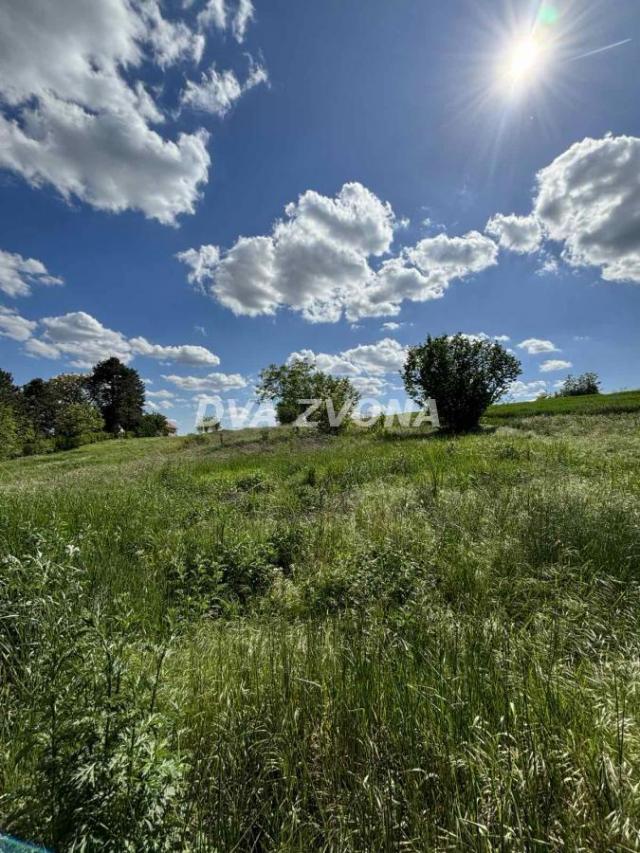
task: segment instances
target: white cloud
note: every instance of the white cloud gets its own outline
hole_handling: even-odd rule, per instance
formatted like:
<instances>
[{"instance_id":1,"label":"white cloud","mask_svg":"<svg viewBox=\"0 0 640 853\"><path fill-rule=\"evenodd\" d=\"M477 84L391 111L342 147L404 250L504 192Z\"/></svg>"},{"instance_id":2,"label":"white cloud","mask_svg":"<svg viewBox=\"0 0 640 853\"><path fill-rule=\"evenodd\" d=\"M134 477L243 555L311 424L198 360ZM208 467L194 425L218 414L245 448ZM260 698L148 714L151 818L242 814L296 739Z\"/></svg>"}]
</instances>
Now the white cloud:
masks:
<instances>
[{"instance_id":1,"label":"white cloud","mask_svg":"<svg viewBox=\"0 0 640 853\"><path fill-rule=\"evenodd\" d=\"M587 138L573 146L537 175L537 193L534 206L534 212L552 240L564 242L564 258L574 266L601 266L604 280L640 282L640 138L625 136L608 136L600 139Z\"/></svg>"},{"instance_id":2,"label":"white cloud","mask_svg":"<svg viewBox=\"0 0 640 853\"><path fill-rule=\"evenodd\" d=\"M108 329L92 316L84 312L74 312L62 316L44 318L39 322L44 331L43 335L44 343L57 353L54 357L70 356L74 366L86 368L108 357L115 356L125 363L130 361L132 353L127 340L121 333Z\"/></svg>"},{"instance_id":3,"label":"white cloud","mask_svg":"<svg viewBox=\"0 0 640 853\"><path fill-rule=\"evenodd\" d=\"M525 340L518 344L518 348L523 349L530 355L535 355L547 353L558 352L558 349L551 341L542 339L531 338Z\"/></svg>"},{"instance_id":4,"label":"white cloud","mask_svg":"<svg viewBox=\"0 0 640 853\"><path fill-rule=\"evenodd\" d=\"M543 233L539 222L534 216L520 217L522 216L497 214L486 224L485 232L497 240L501 248L523 254L536 252L540 247L543 239Z\"/></svg>"},{"instance_id":5,"label":"white cloud","mask_svg":"<svg viewBox=\"0 0 640 853\"><path fill-rule=\"evenodd\" d=\"M208 0L205 6L198 15L198 23L203 28L212 25L222 30L227 29L227 13L225 0Z\"/></svg>"},{"instance_id":6,"label":"white cloud","mask_svg":"<svg viewBox=\"0 0 640 853\"><path fill-rule=\"evenodd\" d=\"M406 299L419 302L442 298L452 281L464 279L497 264L498 247L491 239L474 231L461 237L452 237L442 234L421 240L413 247L403 249L398 256L386 261L368 282L366 287L353 299L347 310L347 316L352 317L393 315L399 313L402 301Z\"/></svg>"},{"instance_id":7,"label":"white cloud","mask_svg":"<svg viewBox=\"0 0 640 853\"><path fill-rule=\"evenodd\" d=\"M401 328L403 325L402 323L391 321L382 324L381 328L386 331L395 331Z\"/></svg>"},{"instance_id":8,"label":"white cloud","mask_svg":"<svg viewBox=\"0 0 640 853\"><path fill-rule=\"evenodd\" d=\"M163 223L172 224L179 214L193 212L210 165L205 131L180 135L173 141L150 127L163 121L163 114L136 74L143 63L151 61L161 70L180 60L199 60L204 46L204 35L190 31L184 22L164 19L158 0L55 0L23 0L0 5L0 97L6 108L0 114L0 166L17 172L34 185L51 184L67 199L75 197L103 210L137 209Z\"/></svg>"},{"instance_id":9,"label":"white cloud","mask_svg":"<svg viewBox=\"0 0 640 853\"><path fill-rule=\"evenodd\" d=\"M146 397L149 398L163 400L171 400L175 399L176 395L172 392L167 390L160 390L156 391L146 391Z\"/></svg>"},{"instance_id":10,"label":"white cloud","mask_svg":"<svg viewBox=\"0 0 640 853\"><path fill-rule=\"evenodd\" d=\"M232 31L234 36L238 42L242 42L245 37L247 28L255 16L255 11L252 0L238 0L238 4L232 24Z\"/></svg>"},{"instance_id":11,"label":"white cloud","mask_svg":"<svg viewBox=\"0 0 640 853\"><path fill-rule=\"evenodd\" d=\"M159 360L195 366L215 366L221 362L216 355L204 347L188 345L178 346L164 346L151 343L142 337L128 339L121 333L107 328L95 318L85 312L73 312L61 316L44 318L38 323L29 323L27 335L16 339L26 341L25 350L32 356L50 358L70 357L74 366L85 368L114 355L126 364L138 355ZM40 326L40 337L33 336L38 325Z\"/></svg>"},{"instance_id":12,"label":"white cloud","mask_svg":"<svg viewBox=\"0 0 640 853\"><path fill-rule=\"evenodd\" d=\"M33 285L63 285L63 279L51 276L42 262L32 258L24 258L20 255L0 250L0 290L6 294L13 297L30 295Z\"/></svg>"},{"instance_id":13,"label":"white cloud","mask_svg":"<svg viewBox=\"0 0 640 853\"><path fill-rule=\"evenodd\" d=\"M37 325L36 322L27 320L17 313L15 310L0 306L0 337L6 337L20 342L27 341L31 336Z\"/></svg>"},{"instance_id":14,"label":"white cloud","mask_svg":"<svg viewBox=\"0 0 640 853\"><path fill-rule=\"evenodd\" d=\"M30 356L36 358L58 359L62 357L62 354L58 347L43 340L36 338L31 338L25 342L24 351Z\"/></svg>"},{"instance_id":15,"label":"white cloud","mask_svg":"<svg viewBox=\"0 0 640 853\"><path fill-rule=\"evenodd\" d=\"M335 374L352 375L368 374L379 376L389 373L396 373L403 367L407 354L407 348L390 338L385 338L374 344L363 344L346 350L334 355L323 353L315 353L311 350L304 350L290 354L288 361L290 362L296 359L305 359L314 363L319 370Z\"/></svg>"},{"instance_id":16,"label":"white cloud","mask_svg":"<svg viewBox=\"0 0 640 853\"><path fill-rule=\"evenodd\" d=\"M549 276L557 276L560 272L560 264L557 258L549 252L544 251L540 253L541 264L536 271L536 275L540 277Z\"/></svg>"},{"instance_id":17,"label":"white cloud","mask_svg":"<svg viewBox=\"0 0 640 853\"><path fill-rule=\"evenodd\" d=\"M205 391L214 393L220 393L229 390L245 388L248 384L245 378L239 374L211 373L203 377L171 375L162 375L164 379L179 388L186 391Z\"/></svg>"},{"instance_id":18,"label":"white cloud","mask_svg":"<svg viewBox=\"0 0 640 853\"><path fill-rule=\"evenodd\" d=\"M424 301L441 297L452 281L470 276L496 263L498 247L492 240L474 231L460 238L441 235L420 241L416 246L402 250L398 256L386 259L376 271L370 261L388 253L399 224L392 209L359 183L345 184L336 197L330 198L309 190L285 209L286 218L276 223L270 235L241 238L224 254L217 246L206 245L180 253L177 257L191 268L188 280L204 288L223 305L236 313L252 316L273 313L287 305L311 322L336 322L344 315L352 322L366 316L397 315L403 300Z\"/></svg>"},{"instance_id":19,"label":"white cloud","mask_svg":"<svg viewBox=\"0 0 640 853\"><path fill-rule=\"evenodd\" d=\"M211 25L223 31L230 28L233 36L239 44L243 42L249 25L255 18L255 11L252 0L237 0L231 5L228 0L207 0L206 4L198 14L197 19L200 28L204 29ZM183 5L187 7L193 5L193 0L183 0Z\"/></svg>"},{"instance_id":20,"label":"white cloud","mask_svg":"<svg viewBox=\"0 0 640 853\"><path fill-rule=\"evenodd\" d=\"M253 64L245 81L241 83L234 72L230 70L218 72L214 66L202 74L200 82L188 81L181 97L182 105L223 117L244 94L259 85L268 83L268 74L265 68L258 64Z\"/></svg>"},{"instance_id":21,"label":"white cloud","mask_svg":"<svg viewBox=\"0 0 640 853\"><path fill-rule=\"evenodd\" d=\"M350 379L356 390L360 393L361 397L371 397L378 398L386 392L390 384L388 381L375 376L357 376Z\"/></svg>"},{"instance_id":22,"label":"white cloud","mask_svg":"<svg viewBox=\"0 0 640 853\"><path fill-rule=\"evenodd\" d=\"M536 399L541 394L547 392L548 388L547 383L542 380L537 380L528 382L517 380L509 387L508 396L514 400L523 401L528 401Z\"/></svg>"},{"instance_id":23,"label":"white cloud","mask_svg":"<svg viewBox=\"0 0 640 853\"><path fill-rule=\"evenodd\" d=\"M553 359L543 362L540 366L540 372L546 373L551 372L559 371L571 368L573 366L572 362L558 359Z\"/></svg>"},{"instance_id":24,"label":"white cloud","mask_svg":"<svg viewBox=\"0 0 640 853\"><path fill-rule=\"evenodd\" d=\"M129 340L129 344L134 354L161 360L194 366L215 366L220 364L220 358L204 347L195 345L167 346L152 344L143 337L137 337Z\"/></svg>"},{"instance_id":25,"label":"white cloud","mask_svg":"<svg viewBox=\"0 0 640 853\"><path fill-rule=\"evenodd\" d=\"M290 306L312 322L337 321L352 293L363 288L372 272L368 264L368 256L380 256L390 248L396 223L392 209L359 183L346 184L334 199L309 190L285 209L286 219L277 222L270 236L241 237L228 252L221 254L218 248L210 245L182 253L178 257L191 267L190 281L202 284L209 279L209 293L235 313L248 315L273 314L280 306Z\"/></svg>"},{"instance_id":26,"label":"white cloud","mask_svg":"<svg viewBox=\"0 0 640 853\"><path fill-rule=\"evenodd\" d=\"M470 334L468 333L461 333L461 336L471 342L482 341L494 341L500 343L505 343L511 340L508 335L500 335L492 336L482 332Z\"/></svg>"}]
</instances>

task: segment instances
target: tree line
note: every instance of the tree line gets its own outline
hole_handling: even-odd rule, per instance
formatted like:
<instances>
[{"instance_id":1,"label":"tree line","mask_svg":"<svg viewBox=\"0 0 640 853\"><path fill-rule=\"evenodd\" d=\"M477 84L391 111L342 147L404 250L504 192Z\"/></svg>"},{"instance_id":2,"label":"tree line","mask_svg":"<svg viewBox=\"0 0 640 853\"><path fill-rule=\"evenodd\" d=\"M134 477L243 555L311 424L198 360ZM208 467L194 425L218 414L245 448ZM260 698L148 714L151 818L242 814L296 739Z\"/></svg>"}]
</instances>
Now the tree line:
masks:
<instances>
[{"instance_id":1,"label":"tree line","mask_svg":"<svg viewBox=\"0 0 640 853\"><path fill-rule=\"evenodd\" d=\"M409 348L401 374L407 396L422 409L428 407L430 398L436 401L441 427L449 432L458 433L476 429L484 412L508 393L513 383L523 373L520 361L497 341L471 338L460 333L455 335L428 336L425 342ZM300 418L322 432L338 432L348 428L360 397L352 381L345 377L334 377L317 370L310 360L296 359L281 365L272 364L261 372L257 392L258 399L273 401L278 424L300 423ZM575 396L601 393L596 373L587 373L577 377L569 376L554 396ZM309 402L322 400L322 405L309 408ZM330 417L339 413L340 418Z\"/></svg>"},{"instance_id":2,"label":"tree line","mask_svg":"<svg viewBox=\"0 0 640 853\"><path fill-rule=\"evenodd\" d=\"M20 387L15 384L10 373L0 369L0 458L5 458L64 450L118 436L152 437L171 434L175 429L163 414L145 412L145 386L136 370L125 365L114 357L98 363L89 374L62 374L46 380L37 377Z\"/></svg>"},{"instance_id":3,"label":"tree line","mask_svg":"<svg viewBox=\"0 0 640 853\"><path fill-rule=\"evenodd\" d=\"M89 375L64 374L45 380L37 378L20 387L14 385L12 375L0 369L0 458L68 449L119 435L150 437L172 434L176 430L162 413L144 413L145 387L137 372L113 357L95 366ZM401 374L408 397L424 409L430 399L436 399L441 426L452 433L476 429L485 410L504 396L522 372L520 361L497 341L470 338L462 334L426 338L426 342L409 348ZM281 365L272 364L261 372L256 392L259 401L273 401L278 424L295 424L302 416L307 424L325 433L339 432L348 427L360 398L354 383L347 377L336 377L316 369L313 363L305 359L296 359ZM588 373L578 377L569 376L555 396L570 396L600 393L597 374ZM220 429L219 422L209 417L198 425L198 432L211 432Z\"/></svg>"}]
</instances>

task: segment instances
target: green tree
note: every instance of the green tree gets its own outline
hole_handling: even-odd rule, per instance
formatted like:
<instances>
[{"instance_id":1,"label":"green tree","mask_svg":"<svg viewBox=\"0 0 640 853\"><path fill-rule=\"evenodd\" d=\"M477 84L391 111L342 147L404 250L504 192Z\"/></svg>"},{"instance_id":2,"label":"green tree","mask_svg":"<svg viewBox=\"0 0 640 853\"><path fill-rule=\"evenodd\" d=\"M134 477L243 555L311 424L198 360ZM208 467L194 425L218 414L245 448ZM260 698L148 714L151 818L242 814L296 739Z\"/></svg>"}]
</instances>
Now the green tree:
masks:
<instances>
[{"instance_id":1,"label":"green tree","mask_svg":"<svg viewBox=\"0 0 640 853\"><path fill-rule=\"evenodd\" d=\"M483 413L492 404L502 397L512 383L521 373L521 365L517 358L506 351L499 343L488 340L473 340L461 334L453 336L428 337L424 343L410 348L402 373L407 394L423 407L430 398L435 399L441 423L445 428L455 432L467 431L476 428Z\"/></svg>"},{"instance_id":2,"label":"green tree","mask_svg":"<svg viewBox=\"0 0 640 853\"><path fill-rule=\"evenodd\" d=\"M600 381L598 375L593 372L588 372L577 377L569 375L558 392L556 396L561 397L592 395L596 395L601 393L600 386Z\"/></svg>"},{"instance_id":3,"label":"green tree","mask_svg":"<svg viewBox=\"0 0 640 853\"><path fill-rule=\"evenodd\" d=\"M91 402L75 402L61 407L57 415L55 424L56 444L59 449L68 449L99 440L100 436L104 431L104 422L99 412Z\"/></svg>"},{"instance_id":4,"label":"green tree","mask_svg":"<svg viewBox=\"0 0 640 853\"><path fill-rule=\"evenodd\" d=\"M13 407L0 401L0 459L8 459L22 454L22 442L19 434L18 421Z\"/></svg>"},{"instance_id":5,"label":"green tree","mask_svg":"<svg viewBox=\"0 0 640 853\"><path fill-rule=\"evenodd\" d=\"M21 402L20 391L14 383L12 375L6 371L0 369L0 459L8 459L21 454L23 443L22 432L23 420L21 410Z\"/></svg>"},{"instance_id":6,"label":"green tree","mask_svg":"<svg viewBox=\"0 0 640 853\"><path fill-rule=\"evenodd\" d=\"M112 357L96 365L85 383L91 399L97 406L103 417L106 430L114 435L122 430L136 432L142 419L145 400L145 391L144 384L135 370L124 365L119 359Z\"/></svg>"},{"instance_id":7,"label":"green tree","mask_svg":"<svg viewBox=\"0 0 640 853\"><path fill-rule=\"evenodd\" d=\"M157 412L152 413L144 413L142 417L136 432L137 436L146 438L151 437L167 436L175 433L175 427L172 425L164 414Z\"/></svg>"},{"instance_id":8,"label":"green tree","mask_svg":"<svg viewBox=\"0 0 640 853\"><path fill-rule=\"evenodd\" d=\"M40 378L35 378L22 387L22 394L25 413L30 419L37 434L44 437L53 435L55 427L57 408L51 384L52 380L48 382Z\"/></svg>"},{"instance_id":9,"label":"green tree","mask_svg":"<svg viewBox=\"0 0 640 853\"><path fill-rule=\"evenodd\" d=\"M297 359L282 365L273 364L261 371L259 383L256 390L259 401L270 400L275 403L277 422L281 424L292 424L308 410L312 401L320 402L309 416L309 423L315 424L321 432L338 432L349 423L354 409L359 399L359 395L348 378L332 376L317 370L311 362L305 359Z\"/></svg>"}]
</instances>

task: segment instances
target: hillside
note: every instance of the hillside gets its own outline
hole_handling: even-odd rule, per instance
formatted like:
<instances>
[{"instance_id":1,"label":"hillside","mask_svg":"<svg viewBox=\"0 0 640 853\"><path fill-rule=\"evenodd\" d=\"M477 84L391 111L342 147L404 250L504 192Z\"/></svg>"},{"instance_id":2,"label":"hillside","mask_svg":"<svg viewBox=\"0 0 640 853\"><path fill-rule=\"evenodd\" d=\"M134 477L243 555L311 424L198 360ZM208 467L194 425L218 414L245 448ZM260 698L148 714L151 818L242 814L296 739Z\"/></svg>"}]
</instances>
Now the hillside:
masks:
<instances>
[{"instance_id":1,"label":"hillside","mask_svg":"<svg viewBox=\"0 0 640 853\"><path fill-rule=\"evenodd\" d=\"M640 390L632 390L618 393L583 396L551 398L547 398L529 402L501 404L490 407L484 420L494 423L515 418L543 415L574 414L584 415L591 414L608 414L640 411Z\"/></svg>"},{"instance_id":2,"label":"hillside","mask_svg":"<svg viewBox=\"0 0 640 853\"><path fill-rule=\"evenodd\" d=\"M333 438L264 429L210 437L111 441L48 457L21 459L0 465L0 703L0 826L9 833L63 851L84 844L87 850L448 850L537 849L543 837L549 849L637 849L640 845L640 697L637 662L640 651L640 393L597 397L602 414L582 399L495 407L483 432L459 438L365 434Z\"/></svg>"}]
</instances>

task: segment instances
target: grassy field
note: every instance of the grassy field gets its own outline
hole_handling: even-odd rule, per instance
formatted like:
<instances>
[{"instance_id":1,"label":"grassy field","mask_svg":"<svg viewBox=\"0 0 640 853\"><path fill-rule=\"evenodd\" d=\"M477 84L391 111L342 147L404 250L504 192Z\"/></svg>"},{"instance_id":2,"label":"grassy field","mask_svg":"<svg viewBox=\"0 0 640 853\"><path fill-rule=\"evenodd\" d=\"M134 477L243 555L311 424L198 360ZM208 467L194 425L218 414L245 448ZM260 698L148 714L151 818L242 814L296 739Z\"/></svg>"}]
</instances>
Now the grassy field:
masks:
<instances>
[{"instance_id":1,"label":"grassy field","mask_svg":"<svg viewBox=\"0 0 640 853\"><path fill-rule=\"evenodd\" d=\"M497 423L516 418L541 415L576 414L601 414L628 413L640 411L640 390L634 390L610 394L569 397L550 398L529 402L495 405L488 410L486 420L492 423Z\"/></svg>"},{"instance_id":2,"label":"grassy field","mask_svg":"<svg viewBox=\"0 0 640 853\"><path fill-rule=\"evenodd\" d=\"M448 851L639 850L640 839L640 410L578 414L562 407L553 419L535 416L564 400L491 411L498 424L462 438L365 434L330 439L272 430L204 438L112 441L51 457L17 460L0 466L0 830L60 851Z\"/></svg>"}]
</instances>

